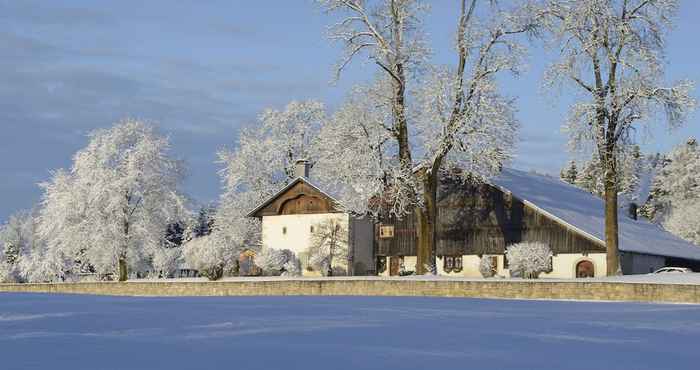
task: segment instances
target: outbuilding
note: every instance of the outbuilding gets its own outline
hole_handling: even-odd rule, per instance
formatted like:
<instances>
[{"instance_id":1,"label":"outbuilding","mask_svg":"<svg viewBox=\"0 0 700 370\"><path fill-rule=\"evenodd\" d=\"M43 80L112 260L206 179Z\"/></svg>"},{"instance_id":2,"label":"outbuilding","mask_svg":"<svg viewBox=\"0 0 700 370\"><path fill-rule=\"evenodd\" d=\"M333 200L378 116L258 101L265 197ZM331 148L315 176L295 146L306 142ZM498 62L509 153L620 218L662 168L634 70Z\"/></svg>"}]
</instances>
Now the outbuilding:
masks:
<instances>
[{"instance_id":1,"label":"outbuilding","mask_svg":"<svg viewBox=\"0 0 700 370\"><path fill-rule=\"evenodd\" d=\"M606 263L604 203L600 198L553 177L506 168L497 176L485 183L478 181L465 182L444 180L440 188L438 197L437 264L439 274L474 277L481 276L478 265L483 257L491 259L498 275L510 276L505 251L509 245L521 242L541 242L547 244L553 252L552 271L540 276L554 278L598 277L606 275ZM637 274L648 273L665 266L680 266L700 270L700 247L676 237L659 226L636 218L636 212L619 209L619 247L623 274ZM401 220L385 219L376 224L377 273L383 275L401 275L415 270L416 252L416 236L413 216L409 214Z\"/></svg>"},{"instance_id":2,"label":"outbuilding","mask_svg":"<svg viewBox=\"0 0 700 370\"><path fill-rule=\"evenodd\" d=\"M313 268L309 262L308 252L314 242L314 235L319 233L327 225L333 225L341 235L337 237L337 242L344 244L339 247L347 250L346 258L333 260L332 268L346 275L363 275L374 273L373 236L373 222L367 217L357 216L342 210L339 202L310 181L310 163L304 159L296 162L295 173L296 177L286 186L263 202L247 215L261 219L262 227L262 248L289 249L297 255L301 262L303 275L318 275L322 272Z\"/></svg>"}]
</instances>

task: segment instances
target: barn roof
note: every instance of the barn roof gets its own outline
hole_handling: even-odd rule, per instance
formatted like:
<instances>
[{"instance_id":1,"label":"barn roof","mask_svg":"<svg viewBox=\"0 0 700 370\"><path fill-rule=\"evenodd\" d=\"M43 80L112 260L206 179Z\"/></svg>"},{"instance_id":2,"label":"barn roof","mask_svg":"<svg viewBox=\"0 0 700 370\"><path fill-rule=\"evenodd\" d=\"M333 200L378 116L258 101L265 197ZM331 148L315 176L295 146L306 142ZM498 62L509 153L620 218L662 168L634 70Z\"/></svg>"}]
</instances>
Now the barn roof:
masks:
<instances>
[{"instance_id":1,"label":"barn roof","mask_svg":"<svg viewBox=\"0 0 700 370\"><path fill-rule=\"evenodd\" d=\"M604 232L605 228L604 203L602 199L562 181L557 178L510 169L504 169L499 175L490 180L491 183L533 207L538 209L550 217L566 224L580 233L604 244ZM625 210L619 210L619 247L620 251L696 260L700 260L700 247L686 241L668 232L659 226L643 220L634 220L627 216Z\"/></svg>"}]
</instances>

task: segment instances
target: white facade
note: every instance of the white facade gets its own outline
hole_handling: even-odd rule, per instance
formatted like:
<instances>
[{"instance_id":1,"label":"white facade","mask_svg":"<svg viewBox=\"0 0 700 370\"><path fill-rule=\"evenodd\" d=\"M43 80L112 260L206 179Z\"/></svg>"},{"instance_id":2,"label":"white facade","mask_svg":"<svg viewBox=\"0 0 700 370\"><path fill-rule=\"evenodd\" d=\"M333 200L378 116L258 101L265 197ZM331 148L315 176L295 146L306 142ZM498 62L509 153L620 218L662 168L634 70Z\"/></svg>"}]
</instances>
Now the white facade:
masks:
<instances>
[{"instance_id":1,"label":"white facade","mask_svg":"<svg viewBox=\"0 0 700 370\"><path fill-rule=\"evenodd\" d=\"M552 256L552 271L549 273L542 273L539 278L576 278L576 269L578 264L583 261L588 261L593 264L595 277L601 277L606 275L606 253L590 253L586 254L576 253L562 253ZM462 270L459 272L446 272L443 267L443 257L437 257L437 265L438 275L447 276L481 278L482 276L479 270L481 257L477 255L462 255ZM492 255L497 261L496 275L504 277L510 277L510 272L504 265L504 255ZM403 267L405 271L415 271L416 261L416 256L403 256ZM380 274L382 276L389 276L389 267L385 271Z\"/></svg>"},{"instance_id":2,"label":"white facade","mask_svg":"<svg viewBox=\"0 0 700 370\"><path fill-rule=\"evenodd\" d=\"M319 224L330 221L337 222L345 230L349 230L349 222L350 218L347 213L322 213L316 214L275 215L262 217L262 240L263 248L288 249L294 252L300 259L302 263L302 275L319 276L318 272L308 270L306 253L311 244L311 236L314 228L318 227ZM334 261L333 265L347 269L347 261ZM349 240L347 235L344 240Z\"/></svg>"},{"instance_id":3,"label":"white facade","mask_svg":"<svg viewBox=\"0 0 700 370\"><path fill-rule=\"evenodd\" d=\"M540 277L549 278L576 278L576 266L583 261L589 261L593 264L595 277L601 277L606 276L606 253L589 253L586 255L578 253L562 254L564 253L555 255L552 259L553 271L549 273L544 273L540 275Z\"/></svg>"}]
</instances>

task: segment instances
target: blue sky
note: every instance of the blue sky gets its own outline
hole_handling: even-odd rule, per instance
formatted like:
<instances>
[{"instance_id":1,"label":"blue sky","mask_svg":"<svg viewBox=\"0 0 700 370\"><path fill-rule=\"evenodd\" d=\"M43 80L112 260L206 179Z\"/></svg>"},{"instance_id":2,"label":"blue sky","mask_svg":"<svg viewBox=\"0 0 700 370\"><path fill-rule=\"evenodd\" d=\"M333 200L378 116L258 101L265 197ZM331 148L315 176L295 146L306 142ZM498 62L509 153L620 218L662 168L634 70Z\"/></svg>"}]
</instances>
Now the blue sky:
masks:
<instances>
[{"instance_id":1,"label":"blue sky","mask_svg":"<svg viewBox=\"0 0 700 370\"><path fill-rule=\"evenodd\" d=\"M86 134L95 128L106 127L126 116L154 121L162 132L170 136L177 156L187 160L190 170L185 186L188 195L201 202L217 199L220 188L216 151L234 145L239 127L254 124L256 115L265 107L283 107L288 101L313 98L324 101L332 110L352 85L370 79L376 69L370 64L361 62L353 64L339 82L332 85L332 66L340 56L338 48L324 37L329 20L311 0L207 1L152 0L148 1L30 1L0 0L0 217L1 221L17 209L30 208L41 198L37 183L47 180L52 169L69 166L72 154L86 144ZM516 99L522 130L514 167L554 173L570 158L560 127L568 100L540 91L541 78L550 56L539 47L532 47L528 71L517 79L503 78L503 90ZM700 48L695 38L700 34L700 2L683 0L677 25L668 38L668 79L690 78L700 82ZM453 63L452 46L456 1L434 1L425 22L437 63ZM643 138L646 151L666 150L692 136L700 137L700 114L695 113L684 129L670 133L663 129L653 129Z\"/></svg>"}]
</instances>

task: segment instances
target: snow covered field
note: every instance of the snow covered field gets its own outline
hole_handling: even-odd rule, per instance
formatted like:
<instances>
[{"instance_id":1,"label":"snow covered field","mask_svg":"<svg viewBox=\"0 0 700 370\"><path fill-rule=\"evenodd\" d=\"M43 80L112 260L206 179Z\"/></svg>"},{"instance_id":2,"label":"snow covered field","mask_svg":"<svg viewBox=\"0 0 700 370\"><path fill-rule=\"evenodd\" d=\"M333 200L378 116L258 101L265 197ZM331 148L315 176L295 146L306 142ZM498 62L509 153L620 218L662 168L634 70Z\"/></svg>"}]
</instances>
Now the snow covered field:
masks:
<instances>
[{"instance_id":1,"label":"snow covered field","mask_svg":"<svg viewBox=\"0 0 700 370\"><path fill-rule=\"evenodd\" d=\"M92 369L96 370L121 369L441 369L696 369L700 359L697 344L700 340L700 306L615 303L376 297L269 297L141 298L24 294L0 294L0 368L10 370L33 369Z\"/></svg>"}]
</instances>

